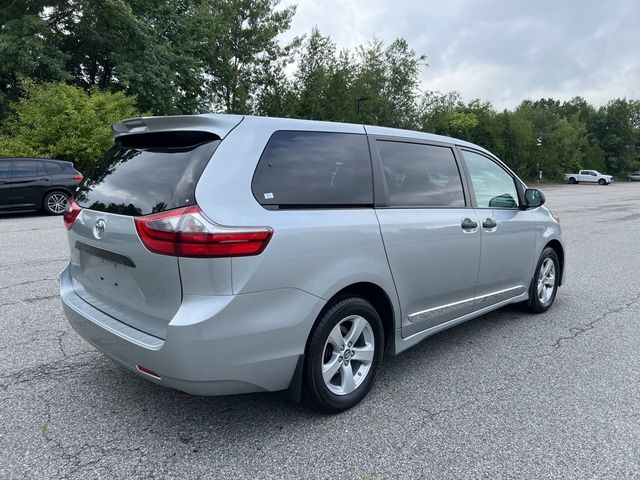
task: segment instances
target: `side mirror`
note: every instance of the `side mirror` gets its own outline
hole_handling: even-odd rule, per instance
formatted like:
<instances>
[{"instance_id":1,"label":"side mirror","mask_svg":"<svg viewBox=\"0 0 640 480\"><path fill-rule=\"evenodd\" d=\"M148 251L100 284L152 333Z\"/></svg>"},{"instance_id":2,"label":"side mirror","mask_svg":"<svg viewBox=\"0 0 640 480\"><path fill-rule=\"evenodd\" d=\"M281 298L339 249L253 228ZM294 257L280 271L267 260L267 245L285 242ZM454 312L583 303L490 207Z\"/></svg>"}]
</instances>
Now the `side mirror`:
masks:
<instances>
[{"instance_id":1,"label":"side mirror","mask_svg":"<svg viewBox=\"0 0 640 480\"><path fill-rule=\"evenodd\" d=\"M536 189L526 189L524 197L525 197L525 202L524 209L531 209L539 207L544 204L546 200L544 194L540 190Z\"/></svg>"}]
</instances>

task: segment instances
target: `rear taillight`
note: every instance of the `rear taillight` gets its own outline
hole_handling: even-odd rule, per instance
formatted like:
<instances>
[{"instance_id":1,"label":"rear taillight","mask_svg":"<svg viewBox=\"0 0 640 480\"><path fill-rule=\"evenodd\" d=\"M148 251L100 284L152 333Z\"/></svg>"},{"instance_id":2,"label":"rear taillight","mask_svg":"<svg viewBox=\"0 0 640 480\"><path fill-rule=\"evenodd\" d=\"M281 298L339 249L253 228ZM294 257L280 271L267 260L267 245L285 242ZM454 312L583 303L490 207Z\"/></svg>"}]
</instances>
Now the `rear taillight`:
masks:
<instances>
[{"instance_id":1,"label":"rear taillight","mask_svg":"<svg viewBox=\"0 0 640 480\"><path fill-rule=\"evenodd\" d=\"M71 229L75 220L81 211L82 209L75 201L72 196L70 197L63 215L63 220L65 227L69 230Z\"/></svg>"},{"instance_id":2,"label":"rear taillight","mask_svg":"<svg viewBox=\"0 0 640 480\"><path fill-rule=\"evenodd\" d=\"M228 227L218 225L206 218L198 205L182 208L135 218L135 225L141 240L148 250L155 253L174 256L207 258L247 256L258 255L265 249L273 234L273 230L268 227Z\"/></svg>"},{"instance_id":3,"label":"rear taillight","mask_svg":"<svg viewBox=\"0 0 640 480\"><path fill-rule=\"evenodd\" d=\"M79 182L81 182L83 179L83 175L79 172L76 171L77 174L73 177L73 180Z\"/></svg>"}]
</instances>

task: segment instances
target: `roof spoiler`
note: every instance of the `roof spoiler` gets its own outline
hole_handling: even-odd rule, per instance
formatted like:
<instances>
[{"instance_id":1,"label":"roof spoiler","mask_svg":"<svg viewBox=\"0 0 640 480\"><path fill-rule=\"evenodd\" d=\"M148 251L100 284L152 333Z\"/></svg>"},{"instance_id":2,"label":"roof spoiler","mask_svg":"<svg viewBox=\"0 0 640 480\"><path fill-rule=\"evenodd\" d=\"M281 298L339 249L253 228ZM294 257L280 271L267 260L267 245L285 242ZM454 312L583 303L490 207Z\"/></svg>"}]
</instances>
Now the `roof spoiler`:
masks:
<instances>
[{"instance_id":1,"label":"roof spoiler","mask_svg":"<svg viewBox=\"0 0 640 480\"><path fill-rule=\"evenodd\" d=\"M155 133L173 131L201 131L213 133L222 139L241 122L244 117L240 115L216 114L204 114L202 115L166 116L131 118L112 124L112 134L115 139L122 136L144 133Z\"/></svg>"}]
</instances>

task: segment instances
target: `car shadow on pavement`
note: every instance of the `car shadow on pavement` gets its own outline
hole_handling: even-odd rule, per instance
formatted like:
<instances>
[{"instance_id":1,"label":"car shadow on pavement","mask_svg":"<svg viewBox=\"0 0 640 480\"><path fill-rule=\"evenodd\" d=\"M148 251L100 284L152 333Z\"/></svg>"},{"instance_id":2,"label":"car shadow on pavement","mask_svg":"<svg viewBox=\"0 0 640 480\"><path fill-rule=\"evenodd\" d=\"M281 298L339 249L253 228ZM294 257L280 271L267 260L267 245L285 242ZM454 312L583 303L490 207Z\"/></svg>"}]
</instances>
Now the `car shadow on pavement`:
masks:
<instances>
[{"instance_id":1,"label":"car shadow on pavement","mask_svg":"<svg viewBox=\"0 0 640 480\"><path fill-rule=\"evenodd\" d=\"M515 307L507 307L433 336L397 357L385 359L376 385L367 399L346 414L334 416L319 414L286 399L282 393L267 393L214 397L194 396L151 383L96 353L95 367L84 371L84 375L76 377L76 385L94 400L93 408L116 412L135 431L159 430L176 435L182 443L189 444L209 438L210 434L228 432L237 441L242 437L249 439L286 428L306 428L310 425L321 424L331 418L337 419L355 416L366 416L369 410L380 408L375 402L388 401L390 394L394 403L401 401L403 385L407 387L424 382L423 376L434 369L440 369L443 363L450 363L462 346L500 337L493 330L518 328L532 316Z\"/></svg>"}]
</instances>

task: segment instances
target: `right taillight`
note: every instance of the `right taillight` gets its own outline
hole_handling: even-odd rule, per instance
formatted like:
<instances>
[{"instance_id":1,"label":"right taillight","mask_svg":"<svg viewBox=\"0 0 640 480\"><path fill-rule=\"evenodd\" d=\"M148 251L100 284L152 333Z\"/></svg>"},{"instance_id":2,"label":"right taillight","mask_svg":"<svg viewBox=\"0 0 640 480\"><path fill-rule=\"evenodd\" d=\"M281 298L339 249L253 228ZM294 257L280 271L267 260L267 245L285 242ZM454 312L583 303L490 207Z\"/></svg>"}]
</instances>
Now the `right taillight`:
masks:
<instances>
[{"instance_id":1,"label":"right taillight","mask_svg":"<svg viewBox=\"0 0 640 480\"><path fill-rule=\"evenodd\" d=\"M273 231L270 227L228 227L218 225L206 218L198 205L181 208L135 218L135 225L141 240L147 249L155 253L175 256L205 258L248 256L260 254L266 247L272 237Z\"/></svg>"},{"instance_id":2,"label":"right taillight","mask_svg":"<svg viewBox=\"0 0 640 480\"><path fill-rule=\"evenodd\" d=\"M65 227L69 230L71 229L75 220L81 211L82 209L75 201L71 196L67 203L67 205L63 214L63 220Z\"/></svg>"}]
</instances>

